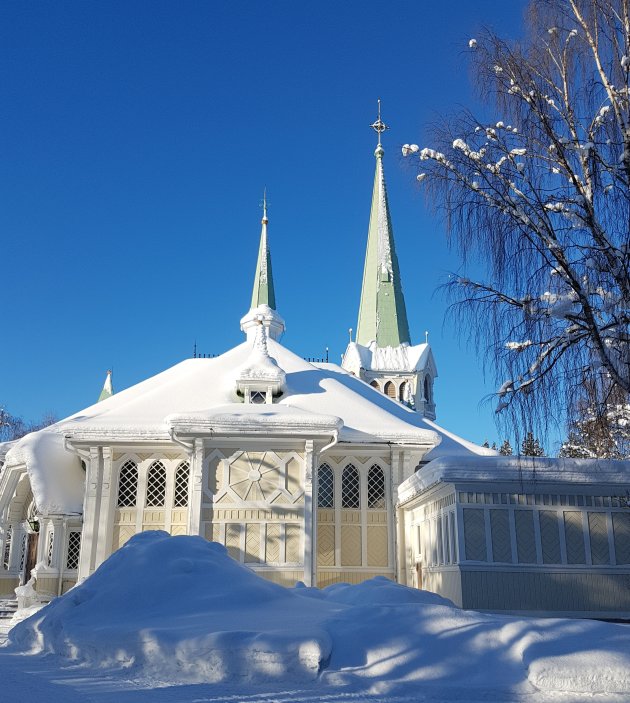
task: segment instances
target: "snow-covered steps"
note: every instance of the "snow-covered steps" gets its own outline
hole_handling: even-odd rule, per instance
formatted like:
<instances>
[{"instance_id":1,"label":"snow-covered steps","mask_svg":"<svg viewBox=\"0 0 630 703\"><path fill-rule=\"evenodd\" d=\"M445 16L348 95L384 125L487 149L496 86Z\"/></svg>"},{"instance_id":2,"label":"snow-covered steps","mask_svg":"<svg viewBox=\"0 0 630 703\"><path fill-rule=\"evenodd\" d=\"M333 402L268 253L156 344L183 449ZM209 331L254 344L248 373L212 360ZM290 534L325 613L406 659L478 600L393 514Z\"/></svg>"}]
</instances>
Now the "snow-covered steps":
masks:
<instances>
[{"instance_id":1,"label":"snow-covered steps","mask_svg":"<svg viewBox=\"0 0 630 703\"><path fill-rule=\"evenodd\" d=\"M0 619L8 619L12 618L16 611L18 606L16 599L6 598L8 599L0 599Z\"/></svg>"}]
</instances>

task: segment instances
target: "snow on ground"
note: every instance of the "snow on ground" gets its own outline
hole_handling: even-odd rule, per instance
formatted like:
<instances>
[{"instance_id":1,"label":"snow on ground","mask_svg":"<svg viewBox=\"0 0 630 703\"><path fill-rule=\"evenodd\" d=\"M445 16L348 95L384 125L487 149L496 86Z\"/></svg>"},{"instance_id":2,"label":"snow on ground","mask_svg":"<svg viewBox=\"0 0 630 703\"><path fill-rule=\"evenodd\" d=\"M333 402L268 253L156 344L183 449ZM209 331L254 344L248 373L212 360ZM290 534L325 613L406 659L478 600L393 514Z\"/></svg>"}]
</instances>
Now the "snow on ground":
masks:
<instances>
[{"instance_id":1,"label":"snow on ground","mask_svg":"<svg viewBox=\"0 0 630 703\"><path fill-rule=\"evenodd\" d=\"M511 701L527 703L630 700L630 627L608 623L555 619L523 619L460 610L438 595L399 586L379 577L354 587L341 583L322 590L300 586L288 590L262 579L230 558L223 547L196 537L171 537L162 532L147 532L134 537L82 584L10 630L8 647L0 650L0 700L11 701L45 691L47 703L82 701L106 702L247 701L254 703L328 701L406 703L413 701Z\"/></svg>"}]
</instances>

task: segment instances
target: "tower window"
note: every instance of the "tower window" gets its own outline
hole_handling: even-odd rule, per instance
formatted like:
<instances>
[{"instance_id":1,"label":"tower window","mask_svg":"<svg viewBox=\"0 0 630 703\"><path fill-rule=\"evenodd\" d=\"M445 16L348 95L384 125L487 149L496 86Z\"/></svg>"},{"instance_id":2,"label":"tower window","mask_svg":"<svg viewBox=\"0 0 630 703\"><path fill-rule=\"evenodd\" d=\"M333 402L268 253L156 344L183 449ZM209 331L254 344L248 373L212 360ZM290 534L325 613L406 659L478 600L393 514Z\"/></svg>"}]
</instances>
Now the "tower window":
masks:
<instances>
[{"instance_id":1,"label":"tower window","mask_svg":"<svg viewBox=\"0 0 630 703\"><path fill-rule=\"evenodd\" d=\"M403 382L400 386L399 391L399 399L402 403L403 402L405 401L405 397L407 390L407 382Z\"/></svg>"},{"instance_id":2,"label":"tower window","mask_svg":"<svg viewBox=\"0 0 630 703\"><path fill-rule=\"evenodd\" d=\"M430 378L429 376L425 376L424 381L424 391L425 401L427 402L431 402L431 385Z\"/></svg>"},{"instance_id":3,"label":"tower window","mask_svg":"<svg viewBox=\"0 0 630 703\"><path fill-rule=\"evenodd\" d=\"M373 380L369 385L378 390L380 390L380 387L377 381L375 380Z\"/></svg>"},{"instance_id":4,"label":"tower window","mask_svg":"<svg viewBox=\"0 0 630 703\"><path fill-rule=\"evenodd\" d=\"M250 402L256 404L264 404L266 401L266 394L262 392L258 391L253 391L250 396Z\"/></svg>"},{"instance_id":5,"label":"tower window","mask_svg":"<svg viewBox=\"0 0 630 703\"><path fill-rule=\"evenodd\" d=\"M393 399L397 398L396 397L396 389L394 384L390 381L388 381L385 385L384 389L384 393L389 397Z\"/></svg>"}]
</instances>

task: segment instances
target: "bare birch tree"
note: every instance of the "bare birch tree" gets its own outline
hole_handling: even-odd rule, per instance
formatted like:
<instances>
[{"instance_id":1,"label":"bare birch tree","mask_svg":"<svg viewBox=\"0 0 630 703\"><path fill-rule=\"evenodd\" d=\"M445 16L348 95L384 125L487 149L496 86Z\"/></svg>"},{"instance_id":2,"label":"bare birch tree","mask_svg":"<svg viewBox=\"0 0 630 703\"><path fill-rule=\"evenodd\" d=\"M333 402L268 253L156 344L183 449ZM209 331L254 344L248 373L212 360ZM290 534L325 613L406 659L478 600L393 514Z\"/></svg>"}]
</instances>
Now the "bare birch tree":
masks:
<instances>
[{"instance_id":1,"label":"bare birch tree","mask_svg":"<svg viewBox=\"0 0 630 703\"><path fill-rule=\"evenodd\" d=\"M447 227L465 260L476 260L486 267L485 281L454 275L448 285L455 311L466 324L474 340L496 369L499 419L514 427L546 429L548 419L562 421L576 389L586 381L608 394L611 386L630 394L630 0L532 0L528 10L526 40L508 43L490 31L469 42L474 71L487 107L497 115L492 121L478 119L467 110L435 127L430 148L405 143L402 154L418 160L418 179L446 214Z\"/></svg>"}]
</instances>

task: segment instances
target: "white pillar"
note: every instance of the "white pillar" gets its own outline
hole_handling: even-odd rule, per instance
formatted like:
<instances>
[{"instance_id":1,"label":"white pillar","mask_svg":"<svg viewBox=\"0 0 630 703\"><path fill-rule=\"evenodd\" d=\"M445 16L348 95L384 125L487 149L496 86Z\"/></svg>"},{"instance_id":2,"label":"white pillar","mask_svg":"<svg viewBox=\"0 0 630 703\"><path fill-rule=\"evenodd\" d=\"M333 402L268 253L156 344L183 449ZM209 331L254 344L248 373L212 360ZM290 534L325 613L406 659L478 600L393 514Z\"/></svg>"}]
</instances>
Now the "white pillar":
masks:
<instances>
[{"instance_id":1,"label":"white pillar","mask_svg":"<svg viewBox=\"0 0 630 703\"><path fill-rule=\"evenodd\" d=\"M194 440L194 445L190 461L191 465L190 469L191 473L189 500L188 521L188 534L193 535L202 535L201 528L201 522L202 512L201 508L203 497L203 440L198 438Z\"/></svg>"},{"instance_id":2,"label":"white pillar","mask_svg":"<svg viewBox=\"0 0 630 703\"><path fill-rule=\"evenodd\" d=\"M305 446L304 501L304 550L303 554L304 574L304 583L308 586L312 586L316 582L315 578L316 562L315 556L316 544L316 494L314 498L313 484L314 466L314 449L312 440L306 440Z\"/></svg>"},{"instance_id":3,"label":"white pillar","mask_svg":"<svg viewBox=\"0 0 630 703\"><path fill-rule=\"evenodd\" d=\"M96 568L108 558L112 550L114 515L116 507L116 491L112 489L116 483L113 473L113 455L111 447L102 447L102 475L99 514L99 523L96 531L97 539L95 558L92 569Z\"/></svg>"},{"instance_id":4,"label":"white pillar","mask_svg":"<svg viewBox=\"0 0 630 703\"><path fill-rule=\"evenodd\" d=\"M98 447L91 447L86 463L85 494L83 516L83 524L78 572L78 580L80 581L88 577L93 567L96 549L98 533L99 511L98 498L100 483L100 453Z\"/></svg>"}]
</instances>

